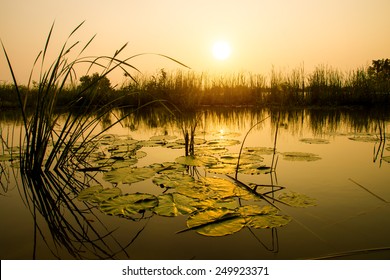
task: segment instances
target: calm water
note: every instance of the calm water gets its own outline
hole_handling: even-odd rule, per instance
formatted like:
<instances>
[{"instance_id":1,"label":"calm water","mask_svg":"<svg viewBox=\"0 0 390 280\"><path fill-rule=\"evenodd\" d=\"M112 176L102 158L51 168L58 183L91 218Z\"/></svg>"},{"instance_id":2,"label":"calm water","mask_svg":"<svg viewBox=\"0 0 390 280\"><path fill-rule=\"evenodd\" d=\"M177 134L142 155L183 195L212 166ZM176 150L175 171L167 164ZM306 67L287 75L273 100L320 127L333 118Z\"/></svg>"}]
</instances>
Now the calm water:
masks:
<instances>
[{"instance_id":1,"label":"calm water","mask_svg":"<svg viewBox=\"0 0 390 280\"><path fill-rule=\"evenodd\" d=\"M174 217L164 217L148 211L134 220L118 216L106 215L92 204L88 208L76 198L77 192L70 191L69 195L77 207L81 207L91 226L81 224L78 237L59 233L73 232L68 228L74 225L73 206L66 207L58 200L60 218L70 222L61 229L50 215L42 209L42 204L34 211L35 200L26 201L17 166L13 168L4 156L1 162L0 217L0 259L70 259L77 258L156 259L308 259L344 255L348 259L390 259L390 181L389 144L379 136L389 129L390 114L357 110L302 110L281 112L268 110L254 111L247 109L206 109L196 114L196 119L174 120L165 112L148 112L128 119L108 130L111 139L117 137L147 140L154 136L173 136L165 139L168 144L183 138L182 129L188 129L196 123L195 136L199 144L195 146L195 153L202 147L209 146L210 141L219 141L226 151L212 155L219 160L225 154L238 153L247 132L252 128L243 146L276 148L276 154L262 154L264 165L269 166L274 162L274 172L263 174L239 174L238 179L247 184L277 185L285 188L274 192L275 197L282 192L294 192L315 200L316 205L308 207L294 207L273 201L280 209L280 213L291 218L289 223L280 227L260 229L245 227L235 233L219 237L204 236L193 230L176 233L186 228L187 214ZM91 186L99 184L107 188L118 187L125 193L145 193L157 196L174 191L162 188L152 183L155 176L136 183L109 183L102 172L87 172L87 178L78 174L83 182ZM153 145L149 142L136 142L144 145L137 152L142 152L134 166L142 167L157 163L172 162L184 155L184 148ZM3 141L9 144L14 140L9 135L18 135L20 122L13 113L4 113L0 122ZM224 174L211 173L207 167L190 167L188 173L197 178L215 176L228 179ZM99 244L99 248L89 244L91 251L84 250L76 240L82 236L85 244L89 242ZM223 206L233 208L253 202L237 200ZM310 153L315 159L305 157L291 158L287 153ZM102 126L107 126L115 119L114 114L111 119L107 118ZM93 230L105 241L95 240ZM232 141L224 142L220 139L239 140L240 145ZM258 200L255 204L266 205Z\"/></svg>"}]
</instances>

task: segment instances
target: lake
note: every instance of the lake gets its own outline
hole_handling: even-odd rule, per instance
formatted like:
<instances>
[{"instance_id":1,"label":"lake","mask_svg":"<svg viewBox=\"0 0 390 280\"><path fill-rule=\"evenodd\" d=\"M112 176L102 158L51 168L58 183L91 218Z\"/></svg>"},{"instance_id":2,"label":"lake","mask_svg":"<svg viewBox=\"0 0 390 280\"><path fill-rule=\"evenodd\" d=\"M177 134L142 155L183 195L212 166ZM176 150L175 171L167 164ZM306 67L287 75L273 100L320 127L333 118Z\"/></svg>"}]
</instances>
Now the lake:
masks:
<instances>
[{"instance_id":1,"label":"lake","mask_svg":"<svg viewBox=\"0 0 390 280\"><path fill-rule=\"evenodd\" d=\"M20 116L11 111L1 112L0 123L2 142L0 153L1 182L0 195L0 259L248 259L390 259L390 147L387 141L390 119L390 113L371 109L304 109L288 110L241 108L206 108L181 117L173 117L163 109L147 109L124 119L92 142L93 150L84 157L90 166L48 171L42 178L30 184L21 178L17 160L9 156L12 146L17 146L21 123ZM123 112L115 111L100 124L95 133L111 125ZM186 149L184 136L187 132L189 141ZM240 162L237 177L236 170L238 158Z\"/></svg>"}]
</instances>

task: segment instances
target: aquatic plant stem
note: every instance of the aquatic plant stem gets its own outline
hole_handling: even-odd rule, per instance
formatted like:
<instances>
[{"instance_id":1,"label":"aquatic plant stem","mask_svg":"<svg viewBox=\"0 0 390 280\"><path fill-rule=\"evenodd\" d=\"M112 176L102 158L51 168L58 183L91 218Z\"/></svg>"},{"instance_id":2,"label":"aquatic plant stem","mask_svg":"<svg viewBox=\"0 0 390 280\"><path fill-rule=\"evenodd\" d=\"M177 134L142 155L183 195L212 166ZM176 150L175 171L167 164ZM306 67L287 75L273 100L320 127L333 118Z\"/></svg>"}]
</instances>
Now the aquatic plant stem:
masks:
<instances>
[{"instance_id":1,"label":"aquatic plant stem","mask_svg":"<svg viewBox=\"0 0 390 280\"><path fill-rule=\"evenodd\" d=\"M253 128L255 127L266 120L267 119L271 117L269 116L267 116L267 117L258 122L251 127L247 132L242 142L239 153L236 167L235 178L237 181L239 167L241 154L242 154L242 150L243 148L247 137Z\"/></svg>"}]
</instances>

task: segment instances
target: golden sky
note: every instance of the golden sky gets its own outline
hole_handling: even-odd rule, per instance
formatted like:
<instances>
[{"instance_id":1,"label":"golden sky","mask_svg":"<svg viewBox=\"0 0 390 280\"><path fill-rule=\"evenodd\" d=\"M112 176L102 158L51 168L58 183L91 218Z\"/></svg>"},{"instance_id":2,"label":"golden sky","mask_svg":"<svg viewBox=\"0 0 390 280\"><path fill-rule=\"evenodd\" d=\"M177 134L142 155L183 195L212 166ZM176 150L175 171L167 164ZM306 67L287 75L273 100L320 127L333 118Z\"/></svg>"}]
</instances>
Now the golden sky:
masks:
<instances>
[{"instance_id":1,"label":"golden sky","mask_svg":"<svg viewBox=\"0 0 390 280\"><path fill-rule=\"evenodd\" d=\"M130 42L121 57L125 57L144 52L159 53L172 57L191 67L195 71L235 73L248 71L253 73L268 74L273 67L285 72L304 65L306 72L310 72L317 65L327 65L346 71L370 64L371 60L390 57L390 0L206 0L137 0L114 0L110 1L90 0L36 0L32 1L12 0L0 0L0 38L5 46L9 55L18 79L22 83L26 83L35 57L44 46L51 24L56 21L50 49L55 55L71 31L85 19L85 25L74 35L74 40L79 40L85 44L95 33L97 36L86 54L95 55L111 55L125 43ZM154 73L158 69L177 69L178 65L156 56L140 56L131 62L144 73ZM230 56L223 60L216 59L213 55L213 44L218 41L223 41L230 45ZM2 51L0 57L0 81L10 81L10 75ZM116 79L120 82L123 78L122 73L118 73Z\"/></svg>"}]
</instances>

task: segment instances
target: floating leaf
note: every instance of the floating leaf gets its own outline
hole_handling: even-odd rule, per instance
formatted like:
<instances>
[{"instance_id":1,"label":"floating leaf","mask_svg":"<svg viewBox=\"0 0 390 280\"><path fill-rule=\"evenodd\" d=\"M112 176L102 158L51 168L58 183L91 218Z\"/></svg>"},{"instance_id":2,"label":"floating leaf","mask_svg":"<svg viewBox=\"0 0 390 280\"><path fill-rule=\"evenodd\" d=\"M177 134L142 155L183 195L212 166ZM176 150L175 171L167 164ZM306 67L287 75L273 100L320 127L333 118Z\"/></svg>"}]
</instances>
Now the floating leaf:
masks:
<instances>
[{"instance_id":1,"label":"floating leaf","mask_svg":"<svg viewBox=\"0 0 390 280\"><path fill-rule=\"evenodd\" d=\"M204 147L200 147L195 150L196 155L211 155L222 154L228 151L225 147L213 146L206 146Z\"/></svg>"},{"instance_id":2,"label":"floating leaf","mask_svg":"<svg viewBox=\"0 0 390 280\"><path fill-rule=\"evenodd\" d=\"M254 175L262 174L266 174L270 172L272 168L263 164L258 163L256 164L240 164L239 169L239 173Z\"/></svg>"},{"instance_id":3,"label":"floating leaf","mask_svg":"<svg viewBox=\"0 0 390 280\"><path fill-rule=\"evenodd\" d=\"M93 203L100 203L102 202L118 196L122 194L121 189L117 188L108 188L104 189L102 186L98 185L94 186L81 190L77 198L81 201L87 201Z\"/></svg>"},{"instance_id":4,"label":"floating leaf","mask_svg":"<svg viewBox=\"0 0 390 280\"><path fill-rule=\"evenodd\" d=\"M196 138L196 137L192 140L194 141L194 145L201 145L206 143L206 140L201 138ZM185 140L183 139L179 139L175 141L177 145L178 144L181 145L185 145Z\"/></svg>"},{"instance_id":5,"label":"floating leaf","mask_svg":"<svg viewBox=\"0 0 390 280\"><path fill-rule=\"evenodd\" d=\"M316 199L308 197L308 196L294 192L284 192L286 193L281 193L278 197L279 200L291 206L296 207L306 207L318 205L316 203Z\"/></svg>"},{"instance_id":6,"label":"floating leaf","mask_svg":"<svg viewBox=\"0 0 390 280\"><path fill-rule=\"evenodd\" d=\"M197 181L193 182L194 183L188 182L189 183L184 182L175 187L176 192L177 192L190 197L199 199L218 198L218 193L217 193L204 185L203 183Z\"/></svg>"},{"instance_id":7,"label":"floating leaf","mask_svg":"<svg viewBox=\"0 0 390 280\"><path fill-rule=\"evenodd\" d=\"M142 140L144 141L139 141L139 145L143 146L144 147L154 147L165 146L166 144L166 142L162 140Z\"/></svg>"},{"instance_id":8,"label":"floating leaf","mask_svg":"<svg viewBox=\"0 0 390 280\"><path fill-rule=\"evenodd\" d=\"M97 193L103 190L103 187L100 185L96 185L84 189L79 192L78 197L77 195L78 200L83 201L87 201L93 196Z\"/></svg>"},{"instance_id":9,"label":"floating leaf","mask_svg":"<svg viewBox=\"0 0 390 280\"><path fill-rule=\"evenodd\" d=\"M235 195L235 191L236 185L229 181L225 179L221 178L203 178L202 182L203 181L206 185L206 187L207 187L214 191L218 196L222 198L226 198L231 197Z\"/></svg>"},{"instance_id":10,"label":"floating leaf","mask_svg":"<svg viewBox=\"0 0 390 280\"><path fill-rule=\"evenodd\" d=\"M382 160L386 162L390 163L390 156L384 156L386 157L382 157Z\"/></svg>"},{"instance_id":11,"label":"floating leaf","mask_svg":"<svg viewBox=\"0 0 390 280\"><path fill-rule=\"evenodd\" d=\"M236 165L234 164L225 164L219 163L217 164L211 165L207 167L207 171L211 173L222 174L232 174L236 172Z\"/></svg>"},{"instance_id":12,"label":"floating leaf","mask_svg":"<svg viewBox=\"0 0 390 280\"><path fill-rule=\"evenodd\" d=\"M135 193L133 194L128 194L121 196L116 197L102 202L99 207L102 212L106 214L113 215L117 215L122 216L129 217L135 214L140 213L153 208L158 205L158 199L154 195L141 193Z\"/></svg>"},{"instance_id":13,"label":"floating leaf","mask_svg":"<svg viewBox=\"0 0 390 280\"><path fill-rule=\"evenodd\" d=\"M173 140L177 138L176 136L168 135L157 135L159 136L154 136L150 137L150 140L155 141L166 141L164 142L168 141Z\"/></svg>"},{"instance_id":14,"label":"floating leaf","mask_svg":"<svg viewBox=\"0 0 390 280\"><path fill-rule=\"evenodd\" d=\"M200 166L216 164L218 161L217 159L211 156L182 156L177 158L174 160L178 163L189 166Z\"/></svg>"},{"instance_id":15,"label":"floating leaf","mask_svg":"<svg viewBox=\"0 0 390 280\"><path fill-rule=\"evenodd\" d=\"M104 174L104 179L109 182L114 183L125 183L129 184L145 180L150 178L155 175L155 170L151 168L145 167L138 168L126 167L128 168L123 168L115 169Z\"/></svg>"},{"instance_id":16,"label":"floating leaf","mask_svg":"<svg viewBox=\"0 0 390 280\"><path fill-rule=\"evenodd\" d=\"M328 144L330 143L329 140L318 138L303 138L298 141L300 141L304 143L311 144Z\"/></svg>"},{"instance_id":17,"label":"floating leaf","mask_svg":"<svg viewBox=\"0 0 390 280\"><path fill-rule=\"evenodd\" d=\"M198 209L194 205L198 202L192 198L186 196L178 193L170 193L168 194L159 195L158 199L159 203L153 210L156 214L163 216L167 216L171 217L180 215L181 214L189 214L193 212Z\"/></svg>"},{"instance_id":18,"label":"floating leaf","mask_svg":"<svg viewBox=\"0 0 390 280\"><path fill-rule=\"evenodd\" d=\"M249 154L264 155L272 155L274 153L274 149L270 147L246 147L245 146L244 151Z\"/></svg>"},{"instance_id":19,"label":"floating leaf","mask_svg":"<svg viewBox=\"0 0 390 280\"><path fill-rule=\"evenodd\" d=\"M212 133L212 136L221 137L237 137L241 135L240 133L236 132L222 130Z\"/></svg>"},{"instance_id":20,"label":"floating leaf","mask_svg":"<svg viewBox=\"0 0 390 280\"><path fill-rule=\"evenodd\" d=\"M263 214L265 215L261 215L251 216L248 225L251 227L258 229L267 228L271 228L280 227L286 225L292 220L290 216L277 214Z\"/></svg>"},{"instance_id":21,"label":"floating leaf","mask_svg":"<svg viewBox=\"0 0 390 280\"><path fill-rule=\"evenodd\" d=\"M258 205L254 204L256 205L247 205L239 207L237 210L242 216L246 217L260 215L273 215L278 213L278 212L277 208L274 207L269 205L263 206Z\"/></svg>"},{"instance_id":22,"label":"floating leaf","mask_svg":"<svg viewBox=\"0 0 390 280\"><path fill-rule=\"evenodd\" d=\"M178 163L189 166L202 166L203 164L203 163L198 157L194 156L182 156L177 158L174 160Z\"/></svg>"},{"instance_id":23,"label":"floating leaf","mask_svg":"<svg viewBox=\"0 0 390 280\"><path fill-rule=\"evenodd\" d=\"M359 135L352 137L347 138L354 141L363 142L377 142L379 140L377 136L375 135L367 134L363 134L365 135Z\"/></svg>"},{"instance_id":24,"label":"floating leaf","mask_svg":"<svg viewBox=\"0 0 390 280\"><path fill-rule=\"evenodd\" d=\"M185 145L184 144L172 143L167 143L166 148L177 149L184 149L185 147Z\"/></svg>"},{"instance_id":25,"label":"floating leaf","mask_svg":"<svg viewBox=\"0 0 390 280\"><path fill-rule=\"evenodd\" d=\"M207 140L207 144L210 146L231 146L235 145L240 144L240 142L239 140L231 139L216 139L208 141Z\"/></svg>"},{"instance_id":26,"label":"floating leaf","mask_svg":"<svg viewBox=\"0 0 390 280\"><path fill-rule=\"evenodd\" d=\"M187 220L187 227L194 230L198 233L207 236L222 236L232 234L241 230L245 225L245 219L240 215L234 211L226 208L218 208L214 209L208 209L192 214Z\"/></svg>"},{"instance_id":27,"label":"floating leaf","mask_svg":"<svg viewBox=\"0 0 390 280\"><path fill-rule=\"evenodd\" d=\"M193 177L187 174L181 173L169 173L167 174L162 174L157 176L152 179L153 183L161 187L172 188L174 188L180 185L190 183L192 187L193 183L194 184L195 180Z\"/></svg>"},{"instance_id":28,"label":"floating leaf","mask_svg":"<svg viewBox=\"0 0 390 280\"><path fill-rule=\"evenodd\" d=\"M240 164L245 164L258 163L263 161L263 157L260 156L256 154L242 153L240 157L239 154L230 154L222 155L220 158L221 162L224 163L233 164L237 164L238 160L239 157L240 159Z\"/></svg>"},{"instance_id":29,"label":"floating leaf","mask_svg":"<svg viewBox=\"0 0 390 280\"><path fill-rule=\"evenodd\" d=\"M310 153L300 152L286 152L282 154L285 160L296 161L314 161L322 159L318 155Z\"/></svg>"}]
</instances>

